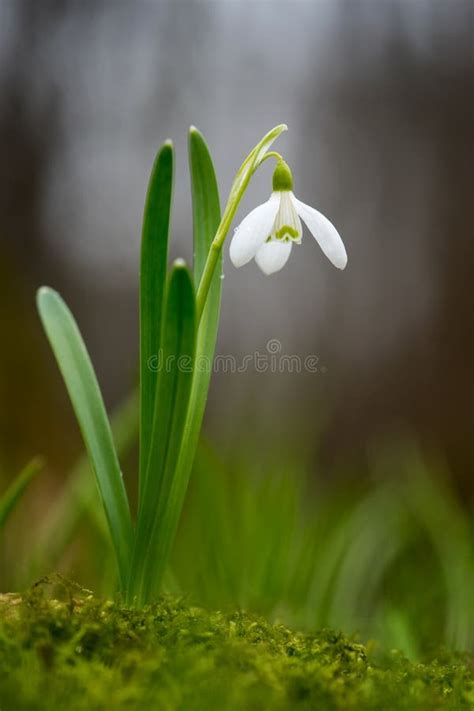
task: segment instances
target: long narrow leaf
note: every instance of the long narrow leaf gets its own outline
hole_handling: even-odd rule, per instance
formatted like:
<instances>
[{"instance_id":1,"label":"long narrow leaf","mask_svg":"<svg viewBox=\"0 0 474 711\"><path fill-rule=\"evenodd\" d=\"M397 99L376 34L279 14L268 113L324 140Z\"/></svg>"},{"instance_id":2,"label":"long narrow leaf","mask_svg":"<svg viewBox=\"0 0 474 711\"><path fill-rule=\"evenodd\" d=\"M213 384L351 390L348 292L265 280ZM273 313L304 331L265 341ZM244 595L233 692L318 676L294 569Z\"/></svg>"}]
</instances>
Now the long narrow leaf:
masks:
<instances>
[{"instance_id":1,"label":"long narrow leaf","mask_svg":"<svg viewBox=\"0 0 474 711\"><path fill-rule=\"evenodd\" d=\"M191 181L193 216L194 266L194 278L195 284L199 283L213 238L217 230L220 220L220 205L217 181L211 156L203 135L194 126L190 128L188 142L189 164ZM220 269L216 275L213 284L220 293L221 282L220 278Z\"/></svg>"},{"instance_id":2,"label":"long narrow leaf","mask_svg":"<svg viewBox=\"0 0 474 711\"><path fill-rule=\"evenodd\" d=\"M33 458L17 476L0 499L0 531L16 506L31 481L42 468L44 462L39 458Z\"/></svg>"},{"instance_id":3,"label":"long narrow leaf","mask_svg":"<svg viewBox=\"0 0 474 711\"><path fill-rule=\"evenodd\" d=\"M217 181L209 150L203 137L196 128L192 127L189 134L189 155L193 208L194 274L195 285L199 283L212 241L220 221L220 208ZM222 260L220 256L212 280L207 301L199 327L196 348L196 360L198 364L193 377L193 382L185 440L182 447L189 453L192 463L204 412L211 375L219 322L222 280Z\"/></svg>"},{"instance_id":4,"label":"long narrow leaf","mask_svg":"<svg viewBox=\"0 0 474 711\"><path fill-rule=\"evenodd\" d=\"M142 506L143 490L150 447L150 440L153 421L157 374L152 365L159 356L161 331L162 305L166 279L169 229L172 193L173 165L173 145L168 141L161 148L157 155L152 169L144 211L141 251L140 292L140 449L139 484L140 494L139 501Z\"/></svg>"},{"instance_id":5,"label":"long narrow leaf","mask_svg":"<svg viewBox=\"0 0 474 711\"><path fill-rule=\"evenodd\" d=\"M138 605L148 601L158 588L166 565L170 544L165 515L170 507L170 492L177 472L176 468L189 400L194 362L195 340L195 295L190 273L182 260L177 260L171 272L166 293L161 344L162 359L159 365L156 389L155 408L147 474L142 491L143 503L139 510L129 593Z\"/></svg>"},{"instance_id":6,"label":"long narrow leaf","mask_svg":"<svg viewBox=\"0 0 474 711\"><path fill-rule=\"evenodd\" d=\"M48 509L48 515L43 522L33 543L28 563L24 566L28 573L28 579L18 580L16 583L18 587L26 587L50 570L56 569L60 560L82 520L89 516L97 520L104 515L100 500L97 496L97 488L87 454L83 453L73 467L61 493ZM111 413L110 422L117 453L120 458L126 455L135 444L138 438L138 391L133 391L130 396Z\"/></svg>"},{"instance_id":7,"label":"long narrow leaf","mask_svg":"<svg viewBox=\"0 0 474 711\"><path fill-rule=\"evenodd\" d=\"M165 513L167 534L170 547L174 538L182 509L196 450L206 403L211 375L219 320L221 293L221 281L222 267L220 258L212 280L206 305L199 327L196 348L196 365L193 376L192 386L185 426L170 497L170 504ZM194 247L194 271L195 283L198 283L203 271L211 243L220 221L220 212L218 188L211 156L204 139L197 129L192 126L189 136L189 154L193 207Z\"/></svg>"},{"instance_id":8,"label":"long narrow leaf","mask_svg":"<svg viewBox=\"0 0 474 711\"><path fill-rule=\"evenodd\" d=\"M120 579L123 587L128 578L133 531L128 502L121 471L101 393L92 364L75 320L62 298L54 290L44 287L39 290L37 299L40 316L70 396L96 478L107 518L117 558Z\"/></svg>"}]
</instances>

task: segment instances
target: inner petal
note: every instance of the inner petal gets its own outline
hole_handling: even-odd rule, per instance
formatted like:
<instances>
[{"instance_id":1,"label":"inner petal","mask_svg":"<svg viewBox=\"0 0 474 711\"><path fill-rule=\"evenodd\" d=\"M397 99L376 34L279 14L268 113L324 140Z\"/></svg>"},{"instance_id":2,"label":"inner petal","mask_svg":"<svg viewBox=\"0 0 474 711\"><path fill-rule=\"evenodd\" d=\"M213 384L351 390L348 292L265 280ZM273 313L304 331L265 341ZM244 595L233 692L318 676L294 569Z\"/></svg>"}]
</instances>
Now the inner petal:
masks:
<instances>
[{"instance_id":1,"label":"inner petal","mask_svg":"<svg viewBox=\"0 0 474 711\"><path fill-rule=\"evenodd\" d=\"M289 192L283 191L281 194L280 206L275 219L271 234L271 239L277 240L281 242L290 242L301 243L302 229L301 221L291 200Z\"/></svg>"}]
</instances>

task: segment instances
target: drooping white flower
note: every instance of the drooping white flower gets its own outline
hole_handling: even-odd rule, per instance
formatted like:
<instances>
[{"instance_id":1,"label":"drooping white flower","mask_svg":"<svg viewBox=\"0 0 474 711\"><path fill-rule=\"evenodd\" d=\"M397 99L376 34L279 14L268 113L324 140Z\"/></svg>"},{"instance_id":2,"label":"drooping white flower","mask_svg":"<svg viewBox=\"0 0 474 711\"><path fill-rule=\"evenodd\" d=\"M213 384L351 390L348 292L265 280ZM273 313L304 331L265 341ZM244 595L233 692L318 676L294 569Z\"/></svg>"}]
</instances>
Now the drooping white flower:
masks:
<instances>
[{"instance_id":1,"label":"drooping white flower","mask_svg":"<svg viewBox=\"0 0 474 711\"><path fill-rule=\"evenodd\" d=\"M315 238L326 256L337 268L344 269L347 263L347 254L343 243L336 229L326 217L313 208L298 200L292 192L292 177L290 169L284 161L279 161L273 176L273 191L269 200L251 211L244 219L236 230L230 245L230 257L235 267L241 267L254 258L261 270L268 275L279 271L287 262L294 244L301 244L302 232L302 219Z\"/></svg>"}]
</instances>

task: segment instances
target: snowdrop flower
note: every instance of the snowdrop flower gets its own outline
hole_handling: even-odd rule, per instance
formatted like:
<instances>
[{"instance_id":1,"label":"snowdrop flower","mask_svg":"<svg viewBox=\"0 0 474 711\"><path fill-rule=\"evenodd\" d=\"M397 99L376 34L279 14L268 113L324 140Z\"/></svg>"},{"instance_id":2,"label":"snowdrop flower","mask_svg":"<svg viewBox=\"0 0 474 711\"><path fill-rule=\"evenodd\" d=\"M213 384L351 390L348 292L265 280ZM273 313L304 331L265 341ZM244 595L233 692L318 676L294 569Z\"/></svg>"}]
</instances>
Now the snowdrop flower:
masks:
<instances>
[{"instance_id":1,"label":"snowdrop flower","mask_svg":"<svg viewBox=\"0 0 474 711\"><path fill-rule=\"evenodd\" d=\"M343 243L337 231L328 219L315 209L298 200L293 193L293 181L291 172L285 161L279 160L273 175L273 191L269 200L250 212L235 231L230 247L230 257L235 267L241 267L254 258L261 270L268 275L279 271L287 262L294 244L301 245L302 231L302 219L327 257L338 269L344 269L347 263L347 254Z\"/></svg>"}]
</instances>

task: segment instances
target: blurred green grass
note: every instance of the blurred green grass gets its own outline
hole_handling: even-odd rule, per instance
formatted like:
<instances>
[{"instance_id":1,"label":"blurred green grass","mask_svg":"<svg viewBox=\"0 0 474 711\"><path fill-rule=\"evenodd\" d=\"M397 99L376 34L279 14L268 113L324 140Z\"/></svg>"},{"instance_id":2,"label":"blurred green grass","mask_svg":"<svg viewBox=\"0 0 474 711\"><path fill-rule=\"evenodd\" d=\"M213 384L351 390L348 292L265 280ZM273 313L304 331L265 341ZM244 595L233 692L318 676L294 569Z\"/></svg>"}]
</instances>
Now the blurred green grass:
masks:
<instances>
[{"instance_id":1,"label":"blurred green grass","mask_svg":"<svg viewBox=\"0 0 474 711\"><path fill-rule=\"evenodd\" d=\"M249 445L223 454L202 443L198 452L185 509L165 581L166 591L185 595L199 605L226 610L242 608L306 632L329 626L374 642L380 650L399 648L414 660L443 644L450 649L474 650L474 606L471 592L474 580L472 515L451 486L451 476L439 457L423 455L415 443L408 440L371 448L369 476L339 478L331 485L297 454L257 455ZM20 561L11 535L9 576L1 583L4 589L24 589L41 576L58 569L101 594L113 595L116 588L110 545L93 478L83 460L77 464L61 493L45 514ZM115 437L123 456L131 451L136 432L136 400L132 397L114 420ZM22 504L8 525L21 528Z\"/></svg>"},{"instance_id":2,"label":"blurred green grass","mask_svg":"<svg viewBox=\"0 0 474 711\"><path fill-rule=\"evenodd\" d=\"M370 485L329 487L288 463L274 464L266 473L257 473L246 463L223 464L209 449L200 451L186 512L175 549L173 572L183 591L190 592L199 603L211 606L242 606L306 631L326 627L361 633L362 639L375 639L385 648L398 647L414 659L440 643L456 649L472 649L474 628L474 608L471 594L474 568L471 518L450 487L449 476L439 462L426 462L412 442L380 449L373 453Z\"/></svg>"}]
</instances>

